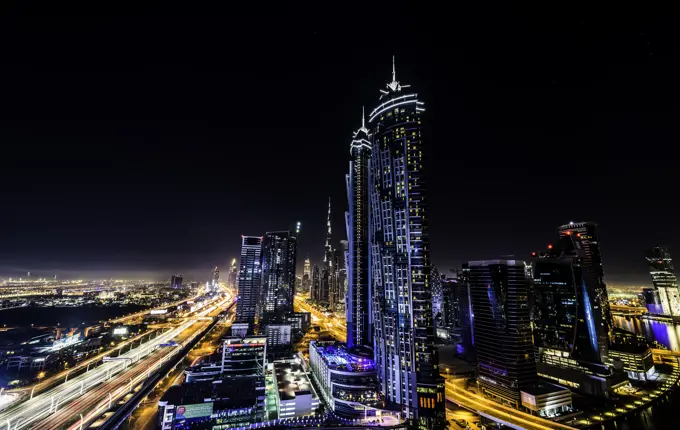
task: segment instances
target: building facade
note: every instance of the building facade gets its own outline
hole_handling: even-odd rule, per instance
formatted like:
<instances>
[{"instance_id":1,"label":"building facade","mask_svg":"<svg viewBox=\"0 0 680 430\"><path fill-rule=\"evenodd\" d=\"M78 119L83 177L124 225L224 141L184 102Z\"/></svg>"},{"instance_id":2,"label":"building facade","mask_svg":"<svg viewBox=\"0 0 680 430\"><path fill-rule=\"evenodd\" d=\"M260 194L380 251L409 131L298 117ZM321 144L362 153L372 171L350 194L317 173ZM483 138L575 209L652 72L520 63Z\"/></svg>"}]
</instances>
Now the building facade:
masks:
<instances>
[{"instance_id":1,"label":"building facade","mask_svg":"<svg viewBox=\"0 0 680 430\"><path fill-rule=\"evenodd\" d=\"M266 232L262 247L262 291L261 318L265 323L269 321L278 320L286 313L293 311L293 300L295 291L295 280L297 241L296 235L290 231L279 231L275 232Z\"/></svg>"},{"instance_id":2,"label":"building facade","mask_svg":"<svg viewBox=\"0 0 680 430\"><path fill-rule=\"evenodd\" d=\"M536 367L532 339L529 296L530 290L530 281L527 264L522 260L494 260L469 262L470 275L470 293L474 315L474 332L477 357L478 382L483 393L503 403L518 408L521 404L521 392L536 382Z\"/></svg>"},{"instance_id":3,"label":"building facade","mask_svg":"<svg viewBox=\"0 0 680 430\"><path fill-rule=\"evenodd\" d=\"M374 352L380 388L388 402L400 406L404 415L412 425L425 428L441 425L444 415L444 383L439 373L438 354L434 346L435 334L432 312L431 273L425 181L423 175L423 124L424 104L415 93L405 91L408 86L399 84L393 67L392 80L381 92L380 103L370 114L368 121L371 146L369 181L369 235L374 333Z\"/></svg>"},{"instance_id":4,"label":"building facade","mask_svg":"<svg viewBox=\"0 0 680 430\"><path fill-rule=\"evenodd\" d=\"M646 252L646 258L649 272L652 278L653 285L658 295L659 303L660 304L664 315L673 316L680 316L680 293L676 276L672 262L671 256L667 249L660 246L655 246Z\"/></svg>"},{"instance_id":5,"label":"building facade","mask_svg":"<svg viewBox=\"0 0 680 430\"><path fill-rule=\"evenodd\" d=\"M347 264L347 289L346 308L347 330L347 344L351 349L354 345L373 348L373 334L371 324L372 319L371 300L371 272L369 239L370 227L369 223L370 197L369 183L371 152L370 131L366 128L364 115L362 115L362 126L353 133L353 137L350 147L351 160L346 180L349 210L346 214L346 225L348 241Z\"/></svg>"},{"instance_id":6,"label":"building facade","mask_svg":"<svg viewBox=\"0 0 680 430\"><path fill-rule=\"evenodd\" d=\"M262 275L261 264L261 254L263 237L259 236L242 236L242 243L238 283L238 299L236 307L236 322L249 324L249 333L253 331L258 313L258 303L260 299L260 291Z\"/></svg>"}]
</instances>

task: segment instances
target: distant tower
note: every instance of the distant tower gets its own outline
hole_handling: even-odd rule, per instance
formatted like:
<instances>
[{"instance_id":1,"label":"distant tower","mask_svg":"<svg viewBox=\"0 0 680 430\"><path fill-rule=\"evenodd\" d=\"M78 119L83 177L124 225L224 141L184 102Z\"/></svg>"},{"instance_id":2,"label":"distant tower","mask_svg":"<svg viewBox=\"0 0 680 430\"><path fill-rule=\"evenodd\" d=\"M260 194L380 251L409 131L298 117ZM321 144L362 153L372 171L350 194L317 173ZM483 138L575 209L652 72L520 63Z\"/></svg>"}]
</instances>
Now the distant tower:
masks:
<instances>
[{"instance_id":1,"label":"distant tower","mask_svg":"<svg viewBox=\"0 0 680 430\"><path fill-rule=\"evenodd\" d=\"M211 273L211 277L210 284L212 291L218 292L219 288L219 267L216 266L212 271Z\"/></svg>"},{"instance_id":2,"label":"distant tower","mask_svg":"<svg viewBox=\"0 0 680 430\"><path fill-rule=\"evenodd\" d=\"M321 277L319 268L316 264L313 266L312 273L310 296L311 300L319 302L321 283Z\"/></svg>"},{"instance_id":3,"label":"distant tower","mask_svg":"<svg viewBox=\"0 0 680 430\"><path fill-rule=\"evenodd\" d=\"M324 265L321 275L318 302L323 303L330 304L331 300L331 293L333 289L334 275L335 268L334 261L334 255L332 245L331 214L331 202L329 197L327 221L327 230L324 249Z\"/></svg>"},{"instance_id":4,"label":"distant tower","mask_svg":"<svg viewBox=\"0 0 680 430\"><path fill-rule=\"evenodd\" d=\"M253 331L258 309L258 302L260 298L260 291L262 271L261 270L261 257L263 237L257 236L242 236L242 243L239 274L238 279L238 299L236 313L236 323L249 323L248 331Z\"/></svg>"},{"instance_id":5,"label":"distant tower","mask_svg":"<svg viewBox=\"0 0 680 430\"><path fill-rule=\"evenodd\" d=\"M654 288L658 293L664 315L680 316L680 302L677 279L672 262L671 256L667 249L660 246L655 246L646 252L646 258L650 275L651 275Z\"/></svg>"},{"instance_id":6,"label":"distant tower","mask_svg":"<svg viewBox=\"0 0 680 430\"><path fill-rule=\"evenodd\" d=\"M234 258L231 263L228 275L228 286L231 288L237 288L238 267L237 266L236 262L236 258Z\"/></svg>"},{"instance_id":7,"label":"distant tower","mask_svg":"<svg viewBox=\"0 0 680 430\"><path fill-rule=\"evenodd\" d=\"M181 274L175 274L177 275L172 275L170 285L171 288L177 289L181 289L182 287L183 278Z\"/></svg>"},{"instance_id":8,"label":"distant tower","mask_svg":"<svg viewBox=\"0 0 680 430\"><path fill-rule=\"evenodd\" d=\"M310 292L311 286L311 262L308 255L304 261L303 274L302 278L301 283L302 290L306 292Z\"/></svg>"}]
</instances>

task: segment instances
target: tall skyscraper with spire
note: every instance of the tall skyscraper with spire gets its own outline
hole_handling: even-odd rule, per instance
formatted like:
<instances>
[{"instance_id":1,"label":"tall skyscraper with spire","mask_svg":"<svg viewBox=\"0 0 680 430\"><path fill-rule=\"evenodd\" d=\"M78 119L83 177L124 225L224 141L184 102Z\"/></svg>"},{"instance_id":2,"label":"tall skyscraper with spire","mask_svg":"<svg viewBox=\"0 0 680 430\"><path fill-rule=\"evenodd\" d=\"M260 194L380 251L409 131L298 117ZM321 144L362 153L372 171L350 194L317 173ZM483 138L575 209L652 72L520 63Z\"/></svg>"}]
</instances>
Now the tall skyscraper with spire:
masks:
<instances>
[{"instance_id":1,"label":"tall skyscraper with spire","mask_svg":"<svg viewBox=\"0 0 680 430\"><path fill-rule=\"evenodd\" d=\"M431 297L431 273L427 205L423 166L424 102L420 101L416 93L404 91L408 86L397 81L393 59L392 81L381 90L380 103L370 114L368 119L371 149L369 181L370 205L369 229L370 260L372 268L372 291L374 334L374 352L381 390L387 401L400 406L411 425L421 428L438 428L445 423L444 382L439 373L438 354L434 346L435 336Z\"/></svg>"},{"instance_id":2,"label":"tall skyscraper with spire","mask_svg":"<svg viewBox=\"0 0 680 430\"><path fill-rule=\"evenodd\" d=\"M353 133L350 149L351 159L346 181L349 211L345 215L348 242L347 261L347 296L346 300L347 344L350 349L356 346L373 348L373 342L371 296L370 281L371 283L369 243L369 178L371 155L370 131L366 128L364 111L362 107L362 114L361 127Z\"/></svg>"},{"instance_id":3,"label":"tall skyscraper with spire","mask_svg":"<svg viewBox=\"0 0 680 430\"><path fill-rule=\"evenodd\" d=\"M319 296L317 300L321 303L329 304L331 300L331 292L334 287L334 254L332 246L331 210L331 201L329 197L327 220L327 229L324 250L323 270L322 270L320 283Z\"/></svg>"}]
</instances>

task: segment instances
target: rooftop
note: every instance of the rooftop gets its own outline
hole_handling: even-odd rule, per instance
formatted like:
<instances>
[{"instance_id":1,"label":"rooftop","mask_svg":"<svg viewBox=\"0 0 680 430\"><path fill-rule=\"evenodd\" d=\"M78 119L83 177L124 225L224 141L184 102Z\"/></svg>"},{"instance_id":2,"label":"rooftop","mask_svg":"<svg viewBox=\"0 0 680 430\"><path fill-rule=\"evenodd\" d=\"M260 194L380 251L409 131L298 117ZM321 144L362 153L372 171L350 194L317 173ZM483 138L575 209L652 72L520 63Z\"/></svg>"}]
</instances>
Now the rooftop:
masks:
<instances>
[{"instance_id":1,"label":"rooftop","mask_svg":"<svg viewBox=\"0 0 680 430\"><path fill-rule=\"evenodd\" d=\"M565 391L570 391L567 388L557 385L545 382L540 382L536 384L529 387L523 388L521 391L531 395L538 396L550 394L555 393L559 393Z\"/></svg>"},{"instance_id":2,"label":"rooftop","mask_svg":"<svg viewBox=\"0 0 680 430\"><path fill-rule=\"evenodd\" d=\"M299 395L312 394L315 399L316 397L309 380L301 365L290 361L277 361L273 363L274 369L278 386L279 396L281 400L290 400L294 399Z\"/></svg>"},{"instance_id":3,"label":"rooftop","mask_svg":"<svg viewBox=\"0 0 680 430\"><path fill-rule=\"evenodd\" d=\"M365 372L376 371L375 362L367 355L361 354L357 352L348 350L346 344L338 342L310 342L310 348L314 347L318 353L322 358L329 368L334 369L351 372Z\"/></svg>"}]
</instances>

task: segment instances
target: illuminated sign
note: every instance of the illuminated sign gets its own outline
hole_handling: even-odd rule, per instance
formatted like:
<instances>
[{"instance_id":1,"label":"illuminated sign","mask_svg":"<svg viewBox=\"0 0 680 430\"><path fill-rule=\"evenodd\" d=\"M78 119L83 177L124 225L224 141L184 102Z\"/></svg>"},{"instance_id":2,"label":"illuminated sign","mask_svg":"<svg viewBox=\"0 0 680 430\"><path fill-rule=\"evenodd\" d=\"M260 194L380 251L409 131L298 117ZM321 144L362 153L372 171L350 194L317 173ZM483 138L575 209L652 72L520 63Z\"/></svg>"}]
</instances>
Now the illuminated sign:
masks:
<instances>
[{"instance_id":1,"label":"illuminated sign","mask_svg":"<svg viewBox=\"0 0 680 430\"><path fill-rule=\"evenodd\" d=\"M165 314L169 311L166 309L153 309L155 310L151 310L150 313L152 315L158 315Z\"/></svg>"},{"instance_id":2,"label":"illuminated sign","mask_svg":"<svg viewBox=\"0 0 680 430\"><path fill-rule=\"evenodd\" d=\"M213 412L213 405L212 401L207 403L203 403L184 405L179 405L176 410L175 418L178 420L183 419L189 419L205 417L210 417Z\"/></svg>"},{"instance_id":3,"label":"illuminated sign","mask_svg":"<svg viewBox=\"0 0 680 430\"><path fill-rule=\"evenodd\" d=\"M115 328L112 333L114 335L127 335L128 333L128 328L126 327L117 327L119 328Z\"/></svg>"}]
</instances>

